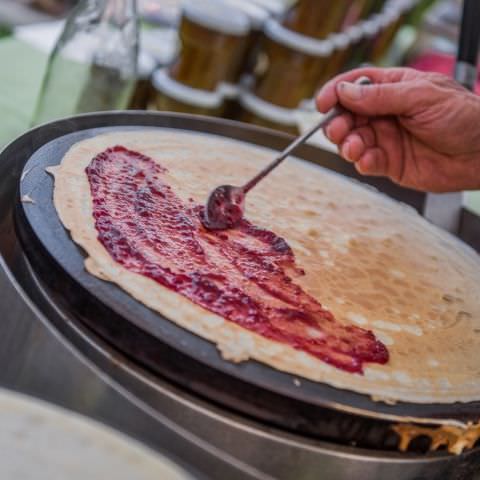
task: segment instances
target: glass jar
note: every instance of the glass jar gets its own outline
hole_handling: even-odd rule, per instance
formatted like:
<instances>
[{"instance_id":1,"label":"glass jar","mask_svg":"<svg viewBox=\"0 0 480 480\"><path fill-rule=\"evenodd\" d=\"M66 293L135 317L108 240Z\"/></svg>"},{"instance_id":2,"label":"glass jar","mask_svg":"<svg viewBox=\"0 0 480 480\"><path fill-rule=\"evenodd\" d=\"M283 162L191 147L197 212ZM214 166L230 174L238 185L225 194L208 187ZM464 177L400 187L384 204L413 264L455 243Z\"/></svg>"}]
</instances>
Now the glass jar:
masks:
<instances>
[{"instance_id":1,"label":"glass jar","mask_svg":"<svg viewBox=\"0 0 480 480\"><path fill-rule=\"evenodd\" d=\"M259 48L254 78L253 93L258 97L270 103L287 108L297 108L301 101L312 96L316 90L323 71L333 50L333 43L329 40L318 40L304 36L287 29L274 19L269 19L265 24L263 40Z\"/></svg>"},{"instance_id":2,"label":"glass jar","mask_svg":"<svg viewBox=\"0 0 480 480\"><path fill-rule=\"evenodd\" d=\"M331 79L343 71L344 71L346 64L351 53L351 49L354 42L348 33L339 33L330 37L330 41L333 43L334 48L329 59L327 60L325 68L322 73L320 80L317 85L318 89Z\"/></svg>"},{"instance_id":3,"label":"glass jar","mask_svg":"<svg viewBox=\"0 0 480 480\"><path fill-rule=\"evenodd\" d=\"M250 32L250 22L248 16L237 8L228 5L218 0L204 0L200 2L191 0L183 4L179 32L181 47L178 56L170 68L170 76L179 82L198 89L213 91L217 89L218 85L236 75L243 59Z\"/></svg>"},{"instance_id":4,"label":"glass jar","mask_svg":"<svg viewBox=\"0 0 480 480\"><path fill-rule=\"evenodd\" d=\"M130 100L129 109L142 110L147 108L149 99L152 95L152 86L151 79L153 72L157 66L154 57L146 52L142 51L138 57L138 68L136 85Z\"/></svg>"},{"instance_id":5,"label":"glass jar","mask_svg":"<svg viewBox=\"0 0 480 480\"><path fill-rule=\"evenodd\" d=\"M299 0L286 14L282 23L287 28L303 35L319 39L323 39L332 33L340 31L348 13L352 5L352 0Z\"/></svg>"},{"instance_id":6,"label":"glass jar","mask_svg":"<svg viewBox=\"0 0 480 480\"><path fill-rule=\"evenodd\" d=\"M384 5L385 1L373 0L356 0L352 2L344 21L342 25L342 31L358 23L363 20L366 20L374 14L379 13L382 9Z\"/></svg>"},{"instance_id":7,"label":"glass jar","mask_svg":"<svg viewBox=\"0 0 480 480\"><path fill-rule=\"evenodd\" d=\"M243 58L240 62L236 71L232 70L231 75L226 81L232 83L237 83L243 74L247 74L252 72L255 64L255 60L259 41L262 35L264 24L271 15L268 10L246 0L221 0L225 3L239 9L248 16L250 23L250 32L246 42Z\"/></svg>"},{"instance_id":8,"label":"glass jar","mask_svg":"<svg viewBox=\"0 0 480 480\"><path fill-rule=\"evenodd\" d=\"M257 97L249 92L243 92L239 98L239 109L237 113L236 119L240 121L285 132L295 135L299 135L299 130L297 125L296 110L283 108L269 103Z\"/></svg>"},{"instance_id":9,"label":"glass jar","mask_svg":"<svg viewBox=\"0 0 480 480\"><path fill-rule=\"evenodd\" d=\"M135 0L85 0L80 2L67 19L62 33L49 59L39 98L32 123L37 124L78 113L95 111L123 109L127 107L135 82L137 63L138 37L138 28L135 4Z\"/></svg>"},{"instance_id":10,"label":"glass jar","mask_svg":"<svg viewBox=\"0 0 480 480\"><path fill-rule=\"evenodd\" d=\"M398 29L400 19L400 15L398 11L388 11L379 17L379 24L380 26L376 35L372 39L367 54L367 58L369 62L375 64L379 62L381 58L385 55Z\"/></svg>"},{"instance_id":11,"label":"glass jar","mask_svg":"<svg viewBox=\"0 0 480 480\"><path fill-rule=\"evenodd\" d=\"M265 9L272 15L278 18L285 14L285 12L298 0L244 0L261 7Z\"/></svg>"},{"instance_id":12,"label":"glass jar","mask_svg":"<svg viewBox=\"0 0 480 480\"><path fill-rule=\"evenodd\" d=\"M414 6L414 2L410 0L402 0L390 8L387 8L385 12L380 16L380 23L381 27L379 32L373 40L371 46L368 56L368 60L372 63L376 64L380 64L387 54L399 30L405 22Z\"/></svg>"},{"instance_id":13,"label":"glass jar","mask_svg":"<svg viewBox=\"0 0 480 480\"><path fill-rule=\"evenodd\" d=\"M152 79L152 83L154 91L152 100L150 107L157 110L214 116L220 116L223 112L224 100L221 93L196 89L185 85L171 78L166 69L161 69L154 72Z\"/></svg>"},{"instance_id":14,"label":"glass jar","mask_svg":"<svg viewBox=\"0 0 480 480\"><path fill-rule=\"evenodd\" d=\"M373 15L381 13L383 9L385 4L385 0L371 0L368 11L366 14L366 18L367 18Z\"/></svg>"},{"instance_id":15,"label":"glass jar","mask_svg":"<svg viewBox=\"0 0 480 480\"><path fill-rule=\"evenodd\" d=\"M351 28L351 33L356 39L355 43L352 44L349 57L344 68L347 70L357 68L369 60L373 43L381 28L381 19L379 15L371 17L368 21L361 22L357 25Z\"/></svg>"}]
</instances>

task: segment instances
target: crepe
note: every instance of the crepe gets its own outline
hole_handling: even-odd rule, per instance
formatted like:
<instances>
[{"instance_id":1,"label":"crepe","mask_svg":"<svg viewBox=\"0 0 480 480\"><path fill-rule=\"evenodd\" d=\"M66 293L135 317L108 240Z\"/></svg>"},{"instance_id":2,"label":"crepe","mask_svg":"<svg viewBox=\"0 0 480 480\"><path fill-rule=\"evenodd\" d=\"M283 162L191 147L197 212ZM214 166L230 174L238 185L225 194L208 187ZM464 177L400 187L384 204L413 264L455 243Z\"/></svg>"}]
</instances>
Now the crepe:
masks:
<instances>
[{"instance_id":1,"label":"crepe","mask_svg":"<svg viewBox=\"0 0 480 480\"><path fill-rule=\"evenodd\" d=\"M332 313L338 321L371 330L388 348L391 357L386 365L366 364L363 374L353 374L334 367L306 353L251 332L200 307L147 277L129 271L114 261L98 240L92 213L91 193L85 169L95 155L114 145L120 145L151 157L167 169L166 177L176 194L186 201L191 198L201 205L213 187L222 184L240 184L273 158L273 151L212 135L157 130L126 132L97 136L74 145L66 154L60 166L52 169L55 179L54 202L60 218L74 240L88 255L85 264L89 273L118 285L139 301L190 331L215 343L225 358L234 361L255 359L279 370L337 387L367 394L378 400L429 403L480 400L480 297L480 263L477 254L459 241L429 224L411 208L393 201L369 188L309 163L291 158L248 194L247 217L254 224L272 231L284 238L293 250L297 265L307 273L294 280Z\"/></svg>"}]
</instances>

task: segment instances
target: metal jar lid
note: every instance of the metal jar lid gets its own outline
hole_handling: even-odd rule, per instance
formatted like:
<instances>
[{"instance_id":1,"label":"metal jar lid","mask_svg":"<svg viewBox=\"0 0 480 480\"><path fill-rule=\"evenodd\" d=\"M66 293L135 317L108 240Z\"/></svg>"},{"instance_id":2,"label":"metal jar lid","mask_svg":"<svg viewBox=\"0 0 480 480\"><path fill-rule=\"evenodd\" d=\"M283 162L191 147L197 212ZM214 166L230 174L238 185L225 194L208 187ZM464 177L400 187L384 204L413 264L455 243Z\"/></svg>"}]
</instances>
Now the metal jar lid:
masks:
<instances>
[{"instance_id":1,"label":"metal jar lid","mask_svg":"<svg viewBox=\"0 0 480 480\"><path fill-rule=\"evenodd\" d=\"M402 10L395 8L397 9L387 9L386 11L379 15L377 20L379 24L380 28L381 31L394 23L400 18L402 14Z\"/></svg>"},{"instance_id":2,"label":"metal jar lid","mask_svg":"<svg viewBox=\"0 0 480 480\"><path fill-rule=\"evenodd\" d=\"M385 5L383 11L385 13L390 12L394 12L400 15L410 10L416 6L419 2L419 0L389 0Z\"/></svg>"},{"instance_id":3,"label":"metal jar lid","mask_svg":"<svg viewBox=\"0 0 480 480\"><path fill-rule=\"evenodd\" d=\"M228 82L221 82L218 87L217 91L224 99L229 100L233 100L238 98L240 90L240 86L237 84L232 83Z\"/></svg>"},{"instance_id":4,"label":"metal jar lid","mask_svg":"<svg viewBox=\"0 0 480 480\"><path fill-rule=\"evenodd\" d=\"M295 2L295 0L287 0L289 1L283 0L244 0L245 2L252 3L268 10L271 14L276 16L280 16L286 12Z\"/></svg>"},{"instance_id":5,"label":"metal jar lid","mask_svg":"<svg viewBox=\"0 0 480 480\"><path fill-rule=\"evenodd\" d=\"M364 38L370 39L375 37L383 28L383 19L385 18L384 14L378 14L380 15L375 15L368 20L362 22L361 26L363 33Z\"/></svg>"},{"instance_id":6,"label":"metal jar lid","mask_svg":"<svg viewBox=\"0 0 480 480\"><path fill-rule=\"evenodd\" d=\"M197 89L187 86L171 78L166 69L160 69L153 72L152 83L157 91L177 101L190 105L202 108L213 109L220 107L223 102L223 97L221 93L214 91L214 92Z\"/></svg>"},{"instance_id":7,"label":"metal jar lid","mask_svg":"<svg viewBox=\"0 0 480 480\"><path fill-rule=\"evenodd\" d=\"M344 32L349 38L352 44L356 44L358 42L364 37L363 24L365 22L361 22L350 27Z\"/></svg>"},{"instance_id":8,"label":"metal jar lid","mask_svg":"<svg viewBox=\"0 0 480 480\"><path fill-rule=\"evenodd\" d=\"M228 35L239 36L246 36L250 31L251 24L248 16L237 8L219 0L184 0L182 4L182 15L186 18L195 23L211 30Z\"/></svg>"},{"instance_id":9,"label":"metal jar lid","mask_svg":"<svg viewBox=\"0 0 480 480\"><path fill-rule=\"evenodd\" d=\"M264 8L260 6L245 0L222 0L222 2L240 10L247 15L250 20L252 29L254 30L258 30L262 29L265 22L270 16L269 11Z\"/></svg>"},{"instance_id":10,"label":"metal jar lid","mask_svg":"<svg viewBox=\"0 0 480 480\"><path fill-rule=\"evenodd\" d=\"M329 37L330 40L333 44L335 50L344 50L349 47L352 42L352 40L350 36L346 33L336 33L338 34L334 34Z\"/></svg>"},{"instance_id":11,"label":"metal jar lid","mask_svg":"<svg viewBox=\"0 0 480 480\"><path fill-rule=\"evenodd\" d=\"M403 12L401 11L397 11L399 12L393 12L385 14L384 18L380 20L380 21L382 28L384 28L398 21L398 19L402 16Z\"/></svg>"},{"instance_id":12,"label":"metal jar lid","mask_svg":"<svg viewBox=\"0 0 480 480\"><path fill-rule=\"evenodd\" d=\"M272 104L256 96L250 92L245 91L240 94L239 101L240 105L246 110L255 115L266 120L286 126L297 126L296 113L297 109L289 109Z\"/></svg>"},{"instance_id":13,"label":"metal jar lid","mask_svg":"<svg viewBox=\"0 0 480 480\"><path fill-rule=\"evenodd\" d=\"M290 30L281 25L276 19L270 18L265 22L264 34L272 40L293 50L301 52L311 56L324 57L328 57L332 52L334 47L333 43L330 39L320 40L305 36Z\"/></svg>"}]
</instances>

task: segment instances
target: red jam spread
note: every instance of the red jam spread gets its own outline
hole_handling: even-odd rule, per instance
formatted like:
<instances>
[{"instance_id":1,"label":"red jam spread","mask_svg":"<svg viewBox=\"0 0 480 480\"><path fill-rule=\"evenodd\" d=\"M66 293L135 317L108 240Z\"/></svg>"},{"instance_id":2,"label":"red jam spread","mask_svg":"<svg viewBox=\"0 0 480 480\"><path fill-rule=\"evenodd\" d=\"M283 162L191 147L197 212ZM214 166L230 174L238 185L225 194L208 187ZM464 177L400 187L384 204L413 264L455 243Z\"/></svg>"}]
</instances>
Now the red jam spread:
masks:
<instances>
[{"instance_id":1,"label":"red jam spread","mask_svg":"<svg viewBox=\"0 0 480 480\"><path fill-rule=\"evenodd\" d=\"M316 300L295 283L294 278L305 274L295 264L293 252L284 239L269 231L255 226L243 219L236 228L226 231L209 231L202 226L203 206L195 204L193 200L183 201L165 181L165 169L151 158L120 146L115 146L97 155L86 169L93 201L93 213L99 240L115 261L131 272L149 277L164 287L182 295L192 302L246 329L309 354L331 365L349 372L362 373L365 362L386 363L389 357L387 349L371 332L355 326L342 324Z\"/></svg>"}]
</instances>

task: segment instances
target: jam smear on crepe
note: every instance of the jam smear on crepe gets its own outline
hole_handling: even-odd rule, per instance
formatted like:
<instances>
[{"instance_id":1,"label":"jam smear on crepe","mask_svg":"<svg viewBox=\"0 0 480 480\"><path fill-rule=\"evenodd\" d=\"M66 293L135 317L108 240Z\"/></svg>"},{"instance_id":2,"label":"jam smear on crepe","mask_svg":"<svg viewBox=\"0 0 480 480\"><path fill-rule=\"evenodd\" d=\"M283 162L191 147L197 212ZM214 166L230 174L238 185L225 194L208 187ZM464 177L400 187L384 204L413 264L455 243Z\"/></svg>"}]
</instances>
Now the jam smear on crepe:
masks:
<instances>
[{"instance_id":1,"label":"jam smear on crepe","mask_svg":"<svg viewBox=\"0 0 480 480\"><path fill-rule=\"evenodd\" d=\"M315 299L294 282L294 278L304 274L295 264L293 252L285 240L274 233L257 227L244 219L235 229L219 232L205 230L201 221L203 207L191 201L183 201L165 181L165 169L149 157L116 145L97 155L86 169L93 201L93 213L99 240L114 260L130 271L150 278L164 287L182 295L192 302L252 332L302 351L342 370L362 374L364 362L387 363L389 356L387 349L370 331L351 325L343 325Z\"/></svg>"}]
</instances>

